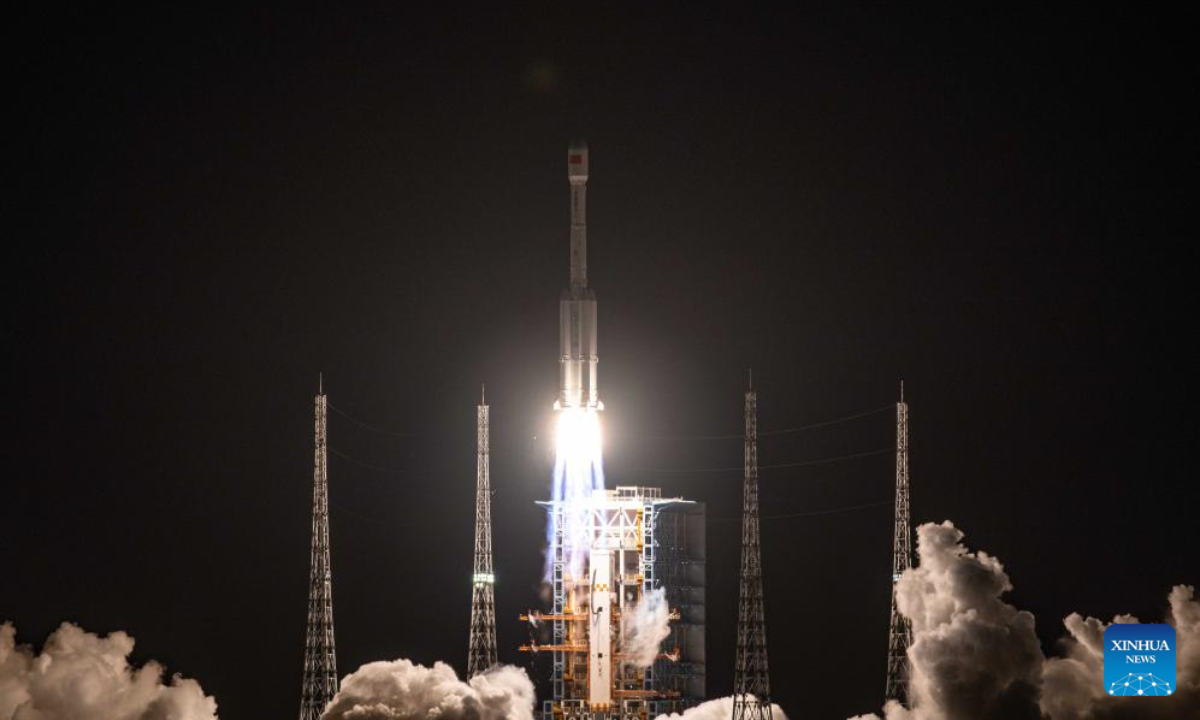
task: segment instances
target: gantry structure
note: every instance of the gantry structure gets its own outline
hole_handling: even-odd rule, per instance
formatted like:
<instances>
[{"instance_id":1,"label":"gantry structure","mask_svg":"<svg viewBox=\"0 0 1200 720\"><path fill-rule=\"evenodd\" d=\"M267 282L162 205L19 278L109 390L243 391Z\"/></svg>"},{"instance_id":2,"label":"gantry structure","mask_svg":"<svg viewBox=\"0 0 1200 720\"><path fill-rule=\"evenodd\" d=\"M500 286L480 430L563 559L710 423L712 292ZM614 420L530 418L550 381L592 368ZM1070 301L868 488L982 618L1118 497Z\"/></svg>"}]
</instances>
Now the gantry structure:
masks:
<instances>
[{"instance_id":1,"label":"gantry structure","mask_svg":"<svg viewBox=\"0 0 1200 720\"><path fill-rule=\"evenodd\" d=\"M532 637L544 623L551 629L548 643L533 638L521 651L551 654L550 698L543 703L543 720L642 720L681 711L704 698L704 506L678 497L664 498L659 488L621 485L580 500L539 502L549 513L552 605L549 613L529 612L520 618L530 624ZM639 665L625 651L622 619L655 591L663 592L668 605L670 632L649 665Z\"/></svg>"}]
</instances>

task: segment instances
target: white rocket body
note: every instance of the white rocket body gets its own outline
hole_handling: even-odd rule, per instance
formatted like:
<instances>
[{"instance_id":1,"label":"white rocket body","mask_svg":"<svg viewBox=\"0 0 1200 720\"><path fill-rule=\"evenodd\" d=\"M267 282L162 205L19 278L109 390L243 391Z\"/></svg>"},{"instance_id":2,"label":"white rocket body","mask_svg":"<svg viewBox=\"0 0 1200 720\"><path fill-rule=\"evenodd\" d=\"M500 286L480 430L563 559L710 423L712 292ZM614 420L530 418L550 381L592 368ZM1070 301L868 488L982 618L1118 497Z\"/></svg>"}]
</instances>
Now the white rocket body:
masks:
<instances>
[{"instance_id":1,"label":"white rocket body","mask_svg":"<svg viewBox=\"0 0 1200 720\"><path fill-rule=\"evenodd\" d=\"M570 284L560 300L560 390L556 408L604 409L597 392L597 310L595 294L587 285L586 194L586 184L588 177L588 149L585 143L572 143L568 150L568 177L571 189Z\"/></svg>"},{"instance_id":2,"label":"white rocket body","mask_svg":"<svg viewBox=\"0 0 1200 720\"><path fill-rule=\"evenodd\" d=\"M613 618L612 607L614 585L612 575L613 555L611 549L603 545L591 549L590 563L592 578L590 597L590 624L588 638L589 651L588 668L589 672L588 699L593 708L610 706L613 702L612 691L613 684L612 629Z\"/></svg>"}]
</instances>

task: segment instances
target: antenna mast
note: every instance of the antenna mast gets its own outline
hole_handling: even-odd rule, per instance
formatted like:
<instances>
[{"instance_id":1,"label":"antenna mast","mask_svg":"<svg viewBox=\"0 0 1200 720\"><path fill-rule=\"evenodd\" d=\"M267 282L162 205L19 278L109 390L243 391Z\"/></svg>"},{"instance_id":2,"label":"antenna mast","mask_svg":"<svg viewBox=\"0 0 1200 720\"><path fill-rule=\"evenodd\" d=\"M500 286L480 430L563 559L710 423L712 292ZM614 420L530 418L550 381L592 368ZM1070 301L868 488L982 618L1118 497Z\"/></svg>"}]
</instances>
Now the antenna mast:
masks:
<instances>
[{"instance_id":1,"label":"antenna mast","mask_svg":"<svg viewBox=\"0 0 1200 720\"><path fill-rule=\"evenodd\" d=\"M749 388L745 394L745 407L743 521L738 630L735 670L733 720L772 720L763 596L759 520L757 440L757 405L756 392Z\"/></svg>"},{"instance_id":2,"label":"antenna mast","mask_svg":"<svg viewBox=\"0 0 1200 720\"><path fill-rule=\"evenodd\" d=\"M888 655L888 667L885 700L897 700L903 705L908 706L909 665L907 651L912 642L911 621L898 612L896 600L896 584L904 571L912 566L909 484L908 441L908 406L904 399L903 382L900 384L900 399L896 407L896 470L892 591Z\"/></svg>"},{"instance_id":3,"label":"antenna mast","mask_svg":"<svg viewBox=\"0 0 1200 720\"><path fill-rule=\"evenodd\" d=\"M491 516L491 496L489 466L489 409L484 396L481 392L481 402L477 409L477 486L474 566L467 678L483 673L498 664L496 633Z\"/></svg>"},{"instance_id":4,"label":"antenna mast","mask_svg":"<svg viewBox=\"0 0 1200 720\"><path fill-rule=\"evenodd\" d=\"M326 708L338 691L331 586L330 545L328 517L327 455L327 402L321 378L315 402L315 435L311 557L308 611L300 720L320 720Z\"/></svg>"}]
</instances>

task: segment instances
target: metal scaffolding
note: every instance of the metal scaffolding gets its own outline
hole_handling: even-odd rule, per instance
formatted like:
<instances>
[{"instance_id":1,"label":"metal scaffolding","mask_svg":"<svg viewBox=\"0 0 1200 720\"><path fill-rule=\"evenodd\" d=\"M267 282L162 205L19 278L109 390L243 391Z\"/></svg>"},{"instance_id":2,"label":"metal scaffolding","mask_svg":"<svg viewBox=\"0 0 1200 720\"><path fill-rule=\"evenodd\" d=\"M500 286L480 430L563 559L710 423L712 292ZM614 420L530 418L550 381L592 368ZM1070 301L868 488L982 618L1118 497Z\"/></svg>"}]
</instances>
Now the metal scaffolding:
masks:
<instances>
[{"instance_id":1,"label":"metal scaffolding","mask_svg":"<svg viewBox=\"0 0 1200 720\"><path fill-rule=\"evenodd\" d=\"M900 400L896 406L896 463L893 566L887 677L885 700L896 700L907 707L908 701L909 665L907 651L912 641L911 621L899 613L896 602L896 584L904 571L912 566L908 438L908 407L904 400L903 383L900 384Z\"/></svg>"},{"instance_id":2,"label":"metal scaffolding","mask_svg":"<svg viewBox=\"0 0 1200 720\"><path fill-rule=\"evenodd\" d=\"M497 649L494 589L495 581L492 550L491 497L489 466L489 408L484 394L477 409L477 478L474 571L472 583L472 598L467 677L471 677L484 672L498 664Z\"/></svg>"},{"instance_id":3,"label":"metal scaffolding","mask_svg":"<svg viewBox=\"0 0 1200 720\"><path fill-rule=\"evenodd\" d=\"M311 558L307 626L300 720L319 720L338 690L332 604L329 527L328 522L327 434L327 399L323 392L323 381L319 381L319 393L315 399L315 438Z\"/></svg>"},{"instance_id":4,"label":"metal scaffolding","mask_svg":"<svg viewBox=\"0 0 1200 720\"><path fill-rule=\"evenodd\" d=\"M542 704L544 720L640 720L678 712L704 700L704 506L678 498L663 498L659 488L621 485L585 500L544 502L551 526L551 574L552 606L549 613L531 612L520 617L535 630L544 623L550 626L549 644L532 639L521 651L551 654L551 697ZM622 651L620 618L656 590L663 592L670 608L670 633L650 667L640 667L628 662ZM599 627L602 607L611 607L612 626ZM586 560L579 562L579 551L585 551Z\"/></svg>"}]
</instances>

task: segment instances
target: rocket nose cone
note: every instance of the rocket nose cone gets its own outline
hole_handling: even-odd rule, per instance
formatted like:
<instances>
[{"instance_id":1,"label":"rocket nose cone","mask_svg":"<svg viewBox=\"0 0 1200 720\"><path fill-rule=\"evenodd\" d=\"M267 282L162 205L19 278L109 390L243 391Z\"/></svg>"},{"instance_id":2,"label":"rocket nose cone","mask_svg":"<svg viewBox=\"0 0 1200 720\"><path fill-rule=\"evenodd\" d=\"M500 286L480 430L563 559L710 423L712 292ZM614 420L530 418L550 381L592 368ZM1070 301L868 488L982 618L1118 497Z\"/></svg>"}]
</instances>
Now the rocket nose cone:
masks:
<instances>
[{"instance_id":1,"label":"rocket nose cone","mask_svg":"<svg viewBox=\"0 0 1200 720\"><path fill-rule=\"evenodd\" d=\"M568 173L569 177L573 183L583 182L587 180L588 172L588 150L586 142L579 140L575 140L570 143L568 149Z\"/></svg>"}]
</instances>

